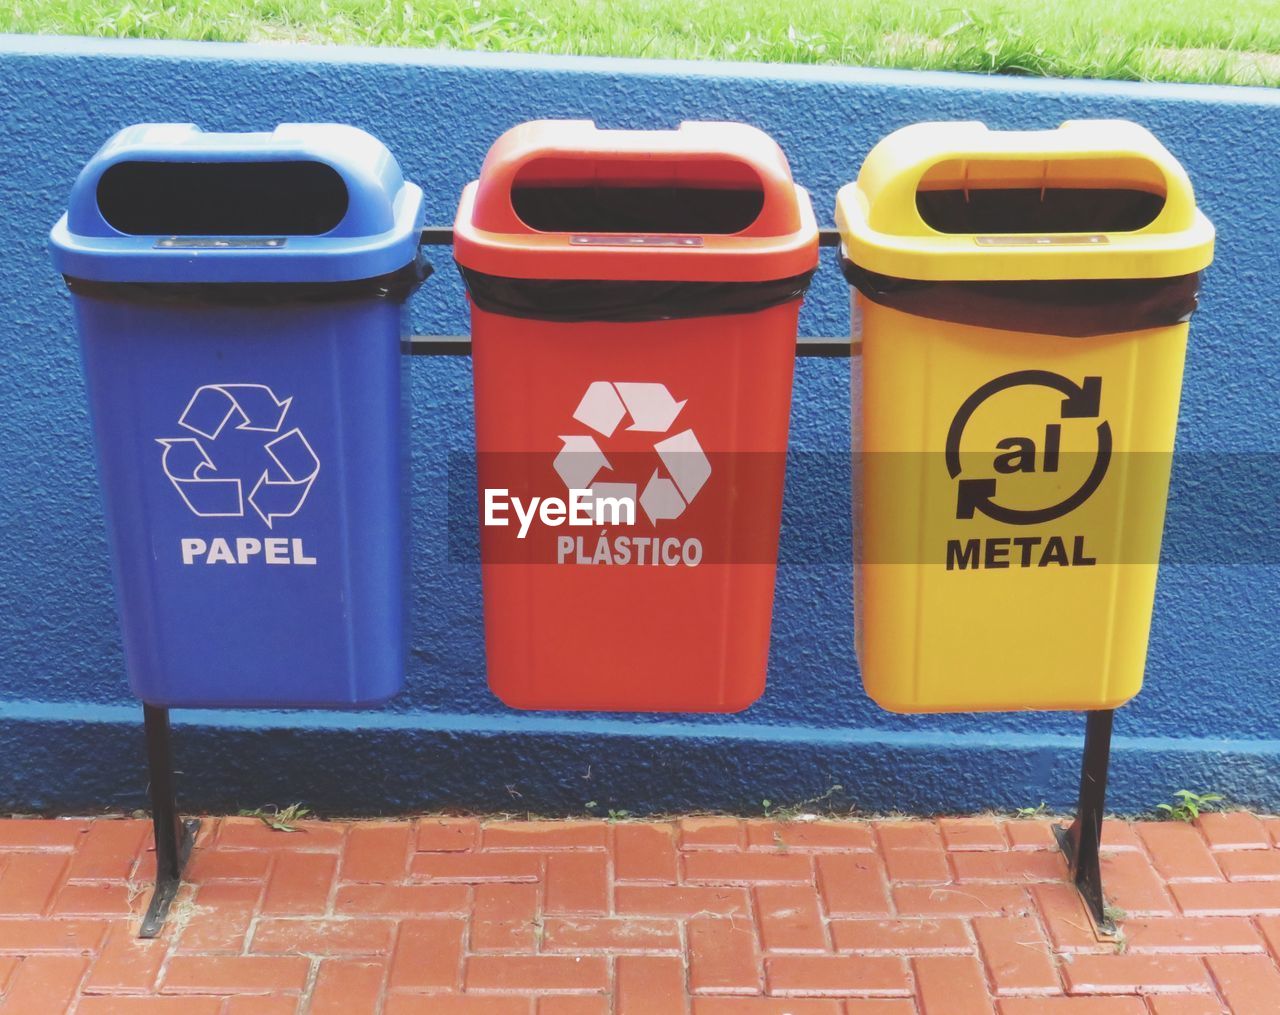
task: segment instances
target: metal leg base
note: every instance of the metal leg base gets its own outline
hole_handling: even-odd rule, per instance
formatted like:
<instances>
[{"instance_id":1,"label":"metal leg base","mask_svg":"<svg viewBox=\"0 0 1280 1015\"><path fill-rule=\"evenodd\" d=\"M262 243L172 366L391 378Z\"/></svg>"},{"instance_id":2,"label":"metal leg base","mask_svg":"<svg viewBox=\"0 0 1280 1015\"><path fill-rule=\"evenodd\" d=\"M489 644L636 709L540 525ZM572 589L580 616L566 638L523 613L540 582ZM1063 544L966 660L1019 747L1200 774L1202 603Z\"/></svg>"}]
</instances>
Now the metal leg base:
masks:
<instances>
[{"instance_id":1,"label":"metal leg base","mask_svg":"<svg viewBox=\"0 0 1280 1015\"><path fill-rule=\"evenodd\" d=\"M182 872L192 849L199 826L198 819L180 819L177 807L168 708L143 704L149 775L149 787L155 843L156 877L153 895L139 932L140 938L154 938L160 933L181 880Z\"/></svg>"},{"instance_id":2,"label":"metal leg base","mask_svg":"<svg viewBox=\"0 0 1280 1015\"><path fill-rule=\"evenodd\" d=\"M141 925L138 936L143 939L155 938L161 932L177 890L181 883L181 872L185 867L200 826L200 820L192 818L183 821L181 837L176 858L177 862L178 876L162 876L158 873L151 900ZM161 869L160 857L157 855L157 872Z\"/></svg>"},{"instance_id":3,"label":"metal leg base","mask_svg":"<svg viewBox=\"0 0 1280 1015\"><path fill-rule=\"evenodd\" d=\"M1114 935L1116 931L1115 921L1108 914L1101 881L1100 862L1096 850L1091 862L1082 862L1078 844L1080 833L1080 823L1077 819L1069 828L1061 825L1054 826L1054 833L1060 847L1068 861L1073 882L1082 897L1099 933L1108 936Z\"/></svg>"},{"instance_id":4,"label":"metal leg base","mask_svg":"<svg viewBox=\"0 0 1280 1015\"><path fill-rule=\"evenodd\" d=\"M1054 832L1060 847L1067 859L1072 879L1100 933L1109 936L1116 932L1114 920L1109 914L1104 898L1100 865L1100 848L1114 711L1088 712L1077 815L1070 827L1054 826Z\"/></svg>"}]
</instances>

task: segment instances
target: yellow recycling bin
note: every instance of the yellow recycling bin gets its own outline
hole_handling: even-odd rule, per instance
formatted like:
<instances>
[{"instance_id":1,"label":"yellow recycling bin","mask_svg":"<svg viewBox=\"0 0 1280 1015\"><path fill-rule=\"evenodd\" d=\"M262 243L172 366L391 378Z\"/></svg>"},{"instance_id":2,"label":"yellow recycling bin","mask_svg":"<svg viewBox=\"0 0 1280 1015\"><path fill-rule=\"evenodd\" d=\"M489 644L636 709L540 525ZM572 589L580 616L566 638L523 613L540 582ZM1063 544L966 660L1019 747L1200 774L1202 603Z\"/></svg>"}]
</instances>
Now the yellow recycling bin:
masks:
<instances>
[{"instance_id":1,"label":"yellow recycling bin","mask_svg":"<svg viewBox=\"0 0 1280 1015\"><path fill-rule=\"evenodd\" d=\"M1124 121L1073 121L1047 131L1001 132L970 122L917 124L880 141L836 203L845 272L854 289L854 338L863 344L854 366L856 645L865 688L880 706L899 712L1114 708L1137 694L1142 682L1188 330L1201 272L1212 260L1214 228L1197 208L1187 173L1149 131Z\"/></svg>"}]
</instances>

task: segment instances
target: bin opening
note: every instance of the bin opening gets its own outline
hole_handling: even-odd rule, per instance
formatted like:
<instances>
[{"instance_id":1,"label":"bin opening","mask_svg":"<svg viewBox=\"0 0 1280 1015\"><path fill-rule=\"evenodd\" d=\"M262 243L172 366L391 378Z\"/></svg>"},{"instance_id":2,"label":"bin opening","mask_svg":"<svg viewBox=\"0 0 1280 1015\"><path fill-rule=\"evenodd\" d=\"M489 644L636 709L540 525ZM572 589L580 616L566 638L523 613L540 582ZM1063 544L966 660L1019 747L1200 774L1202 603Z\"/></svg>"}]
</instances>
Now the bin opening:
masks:
<instances>
[{"instance_id":1,"label":"bin opening","mask_svg":"<svg viewBox=\"0 0 1280 1015\"><path fill-rule=\"evenodd\" d=\"M217 236L318 235L329 232L343 220L348 208L348 190L342 176L328 164L312 161L232 162L185 162L136 161L113 164L102 175L96 192L99 211L109 226L127 235Z\"/></svg>"},{"instance_id":2,"label":"bin opening","mask_svg":"<svg viewBox=\"0 0 1280 1015\"><path fill-rule=\"evenodd\" d=\"M1031 162L952 160L935 165L923 176L916 192L916 206L923 221L938 232L956 234L1024 234L1132 232L1151 225L1165 205L1165 183L1156 166L1141 159L1110 159Z\"/></svg>"},{"instance_id":3,"label":"bin opening","mask_svg":"<svg viewBox=\"0 0 1280 1015\"><path fill-rule=\"evenodd\" d=\"M758 174L748 165L728 158L703 162L653 160L617 162L556 158L534 159L519 170L512 184L511 197L514 214L531 229L544 232L603 233L734 234L749 228L758 217L764 205L764 189Z\"/></svg>"}]
</instances>

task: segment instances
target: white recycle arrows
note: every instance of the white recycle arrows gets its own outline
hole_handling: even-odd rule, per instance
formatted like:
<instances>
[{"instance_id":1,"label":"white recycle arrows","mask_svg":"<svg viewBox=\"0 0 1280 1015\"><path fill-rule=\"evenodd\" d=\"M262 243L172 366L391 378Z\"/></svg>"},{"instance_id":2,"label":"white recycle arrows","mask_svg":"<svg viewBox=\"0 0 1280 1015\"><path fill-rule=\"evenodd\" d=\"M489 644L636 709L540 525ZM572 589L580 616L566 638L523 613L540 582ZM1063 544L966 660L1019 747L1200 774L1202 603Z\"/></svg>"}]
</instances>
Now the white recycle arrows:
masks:
<instances>
[{"instance_id":1,"label":"white recycle arrows","mask_svg":"<svg viewBox=\"0 0 1280 1015\"><path fill-rule=\"evenodd\" d=\"M633 431L666 432L685 405L685 401L676 402L664 385L656 383L635 383L619 382L615 386L632 420L632 424L628 429Z\"/></svg>"},{"instance_id":2,"label":"white recycle arrows","mask_svg":"<svg viewBox=\"0 0 1280 1015\"><path fill-rule=\"evenodd\" d=\"M624 415L630 415L633 424L627 429L634 431L661 432L668 430L686 402L675 402L664 384L648 382L611 382L597 381L590 384L573 417L606 437L611 436Z\"/></svg>"},{"instance_id":3,"label":"white recycle arrows","mask_svg":"<svg viewBox=\"0 0 1280 1015\"><path fill-rule=\"evenodd\" d=\"M591 382L572 417L606 437L611 436L626 412L626 408L613 385L604 381Z\"/></svg>"},{"instance_id":4,"label":"white recycle arrows","mask_svg":"<svg viewBox=\"0 0 1280 1015\"><path fill-rule=\"evenodd\" d=\"M320 462L301 431L295 428L265 445L265 449L282 471L285 478L281 480L271 480L269 470L263 471L248 498L250 504L266 525L271 529L274 518L291 517L300 510L319 471Z\"/></svg>"},{"instance_id":5,"label":"white recycle arrows","mask_svg":"<svg viewBox=\"0 0 1280 1015\"><path fill-rule=\"evenodd\" d=\"M178 419L179 425L199 436L158 438L157 442L164 447L161 460L163 470L190 510L199 517L242 517L245 513L245 500L270 529L275 518L292 517L301 509L320 470L320 462L304 435L296 427L263 445L280 474L274 477L270 468L263 470L246 499L240 478L217 476L218 469L199 438L214 442L234 419L236 430L266 433L280 433L293 398L278 399L268 386L259 384L212 384L198 387Z\"/></svg>"},{"instance_id":6,"label":"white recycle arrows","mask_svg":"<svg viewBox=\"0 0 1280 1015\"><path fill-rule=\"evenodd\" d=\"M239 480L218 478L208 474L216 472L216 468L197 439L184 437L157 439L164 449L162 455L162 466L168 478L192 512L201 517L239 517L243 515L242 487Z\"/></svg>"},{"instance_id":7,"label":"white recycle arrows","mask_svg":"<svg viewBox=\"0 0 1280 1015\"><path fill-rule=\"evenodd\" d=\"M631 419L630 431L664 433L669 430L687 402L675 400L662 383L592 381L572 417L607 438L612 435L625 416ZM639 497L640 506L652 522L679 517L711 475L711 465L691 428L655 443L655 448L670 477L661 476L656 468ZM592 435L561 435L562 445L553 466L568 489L591 489L597 497L636 498L636 484L595 482L599 470L613 468Z\"/></svg>"},{"instance_id":8,"label":"white recycle arrows","mask_svg":"<svg viewBox=\"0 0 1280 1015\"><path fill-rule=\"evenodd\" d=\"M711 475L711 465L691 428L655 444L655 449L686 502L691 501Z\"/></svg>"},{"instance_id":9,"label":"white recycle arrows","mask_svg":"<svg viewBox=\"0 0 1280 1015\"><path fill-rule=\"evenodd\" d=\"M656 469L642 492L640 499L641 506L651 521L656 523L660 519L674 519L684 512L685 502L675 484L669 479L662 477Z\"/></svg>"},{"instance_id":10,"label":"white recycle arrows","mask_svg":"<svg viewBox=\"0 0 1280 1015\"><path fill-rule=\"evenodd\" d=\"M561 436L563 446L552 465L569 490L589 488L594 478L601 469L611 469L609 462L592 436L587 435Z\"/></svg>"},{"instance_id":11,"label":"white recycle arrows","mask_svg":"<svg viewBox=\"0 0 1280 1015\"><path fill-rule=\"evenodd\" d=\"M211 440L216 440L225 425L234 417L239 417L241 421L235 429L268 432L278 432L293 399L278 400L268 386L257 384L218 384L201 386L194 393L179 419L179 425Z\"/></svg>"}]
</instances>

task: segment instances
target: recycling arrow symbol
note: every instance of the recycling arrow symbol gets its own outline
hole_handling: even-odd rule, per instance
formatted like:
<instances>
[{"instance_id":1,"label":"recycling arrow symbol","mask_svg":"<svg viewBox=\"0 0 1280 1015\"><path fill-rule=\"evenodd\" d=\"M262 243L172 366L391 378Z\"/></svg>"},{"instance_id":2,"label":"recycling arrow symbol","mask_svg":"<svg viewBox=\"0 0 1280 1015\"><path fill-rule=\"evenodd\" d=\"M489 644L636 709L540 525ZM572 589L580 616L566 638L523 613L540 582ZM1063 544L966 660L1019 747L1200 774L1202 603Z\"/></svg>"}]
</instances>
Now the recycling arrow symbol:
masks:
<instances>
[{"instance_id":1,"label":"recycling arrow symbol","mask_svg":"<svg viewBox=\"0 0 1280 1015\"><path fill-rule=\"evenodd\" d=\"M197 436L164 437L156 440L164 449L160 460L166 476L192 513L200 517L244 517L246 503L270 529L277 518L292 517L301 509L320 470L320 461L298 427L282 432L293 398L279 399L268 386L259 384L209 384L197 388L179 418L178 425ZM246 498L242 479L221 474L209 451L228 430L278 435L262 444L271 464L257 476Z\"/></svg>"},{"instance_id":2,"label":"recycling arrow symbol","mask_svg":"<svg viewBox=\"0 0 1280 1015\"><path fill-rule=\"evenodd\" d=\"M606 439L612 436L625 417L631 420L629 431L663 434L670 430L687 401L676 401L662 383L591 381L572 417ZM685 429L652 445L668 475L655 468L639 495L638 503L651 522L679 517L710 477L712 467L692 429ZM595 479L599 472L613 468L594 436L589 434L561 435L562 446L554 462L554 468L568 489L590 489L595 496L637 501L635 483L611 483Z\"/></svg>"},{"instance_id":3,"label":"recycling arrow symbol","mask_svg":"<svg viewBox=\"0 0 1280 1015\"><path fill-rule=\"evenodd\" d=\"M972 519L976 512L1006 524L1027 525L1044 523L1064 516L1083 504L1098 488L1108 469L1112 452L1112 436L1108 421L1104 420L1097 427L1097 454L1089 474L1079 488L1057 504L1038 509L1014 509L996 503L997 481L993 478L961 478L960 446L965 428L973 414L986 400L1008 389L1028 385L1052 388L1063 394L1060 412L1062 420L1096 418L1100 415L1101 377L1088 375L1080 384L1052 371L1031 369L1013 372L986 382L970 395L956 412L949 429L946 442L946 466L951 477L958 480L956 518Z\"/></svg>"}]
</instances>

